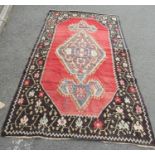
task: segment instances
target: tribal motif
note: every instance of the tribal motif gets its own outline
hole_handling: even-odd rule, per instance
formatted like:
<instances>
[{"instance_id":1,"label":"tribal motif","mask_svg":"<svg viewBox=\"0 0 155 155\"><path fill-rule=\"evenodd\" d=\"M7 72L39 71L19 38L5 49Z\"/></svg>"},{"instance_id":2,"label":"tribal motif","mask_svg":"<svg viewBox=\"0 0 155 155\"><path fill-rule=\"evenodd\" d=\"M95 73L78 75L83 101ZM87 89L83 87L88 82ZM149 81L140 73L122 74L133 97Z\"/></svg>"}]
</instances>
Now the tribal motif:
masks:
<instances>
[{"instance_id":1,"label":"tribal motif","mask_svg":"<svg viewBox=\"0 0 155 155\"><path fill-rule=\"evenodd\" d=\"M83 81L87 76L88 75L92 73L104 59L106 55L103 49L102 50L99 46L91 36L84 31L80 31L76 34L72 36L74 37L68 39L65 44L60 46L57 50L57 53L58 55L62 60L67 69L68 69L69 73L74 74L75 74L77 78L79 81Z\"/></svg>"},{"instance_id":2,"label":"tribal motif","mask_svg":"<svg viewBox=\"0 0 155 155\"><path fill-rule=\"evenodd\" d=\"M69 95L71 95L77 104L80 108L84 106L88 101L91 97L96 97L96 98L101 96L103 92L103 89L101 85L98 81L90 81L86 84L75 84L73 81L69 80L63 80L65 81L61 81L63 82L61 83L59 88L62 93L68 96Z\"/></svg>"},{"instance_id":3,"label":"tribal motif","mask_svg":"<svg viewBox=\"0 0 155 155\"><path fill-rule=\"evenodd\" d=\"M102 86L97 81L89 82L86 84L83 83L83 80L97 68L100 63L104 60L105 56L106 55L104 51L96 42L87 32L92 32L96 31L96 27L88 25L85 21L81 21L77 24L69 25L69 29L73 31L77 31L77 33L75 34L64 43L66 44L60 45L57 50L57 54L60 58L70 74L75 74L77 79L78 79L79 84L75 84L74 82L70 81L62 81L60 88L60 89L62 93L67 95L67 94L72 96L77 104L80 108L84 106L87 103L91 96L97 96L102 95Z\"/></svg>"},{"instance_id":4,"label":"tribal motif","mask_svg":"<svg viewBox=\"0 0 155 155\"><path fill-rule=\"evenodd\" d=\"M99 140L111 142L130 143L141 145L154 146L154 136L147 112L138 88L132 69L128 50L125 43L120 27L119 18L113 15L102 15L91 13L50 11L43 27L31 56L29 60L14 98L2 131L2 136L19 136L36 137L36 136L52 138L77 138L84 139Z\"/></svg>"},{"instance_id":5,"label":"tribal motif","mask_svg":"<svg viewBox=\"0 0 155 155\"><path fill-rule=\"evenodd\" d=\"M77 24L73 24L69 25L69 29L72 31L84 31L82 30L89 32L94 32L98 29L93 25L88 25L88 23L82 20L78 23Z\"/></svg>"}]
</instances>

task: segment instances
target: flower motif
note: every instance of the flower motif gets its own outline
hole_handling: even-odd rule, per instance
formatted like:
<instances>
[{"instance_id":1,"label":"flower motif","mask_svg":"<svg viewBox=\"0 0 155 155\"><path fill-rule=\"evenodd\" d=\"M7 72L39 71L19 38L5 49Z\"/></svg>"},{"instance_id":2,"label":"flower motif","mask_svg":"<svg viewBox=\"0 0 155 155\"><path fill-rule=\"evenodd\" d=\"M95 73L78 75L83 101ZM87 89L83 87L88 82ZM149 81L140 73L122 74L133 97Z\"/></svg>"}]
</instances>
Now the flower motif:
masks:
<instances>
[{"instance_id":1,"label":"flower motif","mask_svg":"<svg viewBox=\"0 0 155 155\"><path fill-rule=\"evenodd\" d=\"M24 98L19 98L17 103L20 105L22 105L24 101Z\"/></svg>"},{"instance_id":2,"label":"flower motif","mask_svg":"<svg viewBox=\"0 0 155 155\"><path fill-rule=\"evenodd\" d=\"M35 93L33 89L32 91L29 92L29 96L32 97L33 97Z\"/></svg>"},{"instance_id":3,"label":"flower motif","mask_svg":"<svg viewBox=\"0 0 155 155\"><path fill-rule=\"evenodd\" d=\"M128 92L131 93L136 93L136 91L135 87L131 86L128 87Z\"/></svg>"},{"instance_id":4,"label":"flower motif","mask_svg":"<svg viewBox=\"0 0 155 155\"><path fill-rule=\"evenodd\" d=\"M38 48L43 48L43 43L39 43Z\"/></svg>"},{"instance_id":5,"label":"flower motif","mask_svg":"<svg viewBox=\"0 0 155 155\"><path fill-rule=\"evenodd\" d=\"M120 61L120 58L118 57L117 56L115 60L117 61Z\"/></svg>"},{"instance_id":6,"label":"flower motif","mask_svg":"<svg viewBox=\"0 0 155 155\"><path fill-rule=\"evenodd\" d=\"M125 84L124 80L121 80L119 81L121 85L125 85Z\"/></svg>"},{"instance_id":7,"label":"flower motif","mask_svg":"<svg viewBox=\"0 0 155 155\"><path fill-rule=\"evenodd\" d=\"M130 103L130 99L127 97L125 97L124 102L126 103Z\"/></svg>"},{"instance_id":8,"label":"flower motif","mask_svg":"<svg viewBox=\"0 0 155 155\"><path fill-rule=\"evenodd\" d=\"M120 104L122 101L120 97L118 96L116 96L114 100L115 100L116 104Z\"/></svg>"},{"instance_id":9,"label":"flower motif","mask_svg":"<svg viewBox=\"0 0 155 155\"><path fill-rule=\"evenodd\" d=\"M38 52L35 56L37 59L39 56Z\"/></svg>"},{"instance_id":10,"label":"flower motif","mask_svg":"<svg viewBox=\"0 0 155 155\"><path fill-rule=\"evenodd\" d=\"M42 59L41 61L40 59L38 62L39 65L42 65L43 63Z\"/></svg>"},{"instance_id":11,"label":"flower motif","mask_svg":"<svg viewBox=\"0 0 155 155\"><path fill-rule=\"evenodd\" d=\"M136 112L137 114L141 114L142 113L142 109L138 104L136 107Z\"/></svg>"},{"instance_id":12,"label":"flower motif","mask_svg":"<svg viewBox=\"0 0 155 155\"><path fill-rule=\"evenodd\" d=\"M116 110L116 112L122 114L123 113L123 109L119 107L117 107Z\"/></svg>"},{"instance_id":13,"label":"flower motif","mask_svg":"<svg viewBox=\"0 0 155 155\"><path fill-rule=\"evenodd\" d=\"M28 119L29 118L25 115L20 119L20 123L23 125L27 125Z\"/></svg>"},{"instance_id":14,"label":"flower motif","mask_svg":"<svg viewBox=\"0 0 155 155\"><path fill-rule=\"evenodd\" d=\"M123 120L121 120L118 124L118 128L121 130L129 130L129 126L128 123Z\"/></svg>"},{"instance_id":15,"label":"flower motif","mask_svg":"<svg viewBox=\"0 0 155 155\"><path fill-rule=\"evenodd\" d=\"M40 91L39 93L39 97L43 97L44 96L44 92Z\"/></svg>"},{"instance_id":16,"label":"flower motif","mask_svg":"<svg viewBox=\"0 0 155 155\"><path fill-rule=\"evenodd\" d=\"M66 126L67 121L66 120L64 117L60 117L62 118L58 119L58 126Z\"/></svg>"},{"instance_id":17,"label":"flower motif","mask_svg":"<svg viewBox=\"0 0 155 155\"><path fill-rule=\"evenodd\" d=\"M46 46L50 45L49 44L49 42L47 41L43 44Z\"/></svg>"},{"instance_id":18,"label":"flower motif","mask_svg":"<svg viewBox=\"0 0 155 155\"><path fill-rule=\"evenodd\" d=\"M32 71L35 67L35 65L32 65L30 68Z\"/></svg>"},{"instance_id":19,"label":"flower motif","mask_svg":"<svg viewBox=\"0 0 155 155\"><path fill-rule=\"evenodd\" d=\"M50 33L47 34L48 38L52 38L52 34Z\"/></svg>"},{"instance_id":20,"label":"flower motif","mask_svg":"<svg viewBox=\"0 0 155 155\"><path fill-rule=\"evenodd\" d=\"M25 86L28 86L30 82L30 80L25 80L24 83Z\"/></svg>"},{"instance_id":21,"label":"flower motif","mask_svg":"<svg viewBox=\"0 0 155 155\"><path fill-rule=\"evenodd\" d=\"M82 98L86 97L86 92L85 88L78 87L80 88L77 88L76 92L77 98Z\"/></svg>"},{"instance_id":22,"label":"flower motif","mask_svg":"<svg viewBox=\"0 0 155 155\"><path fill-rule=\"evenodd\" d=\"M128 66L127 63L123 63L123 67L127 67Z\"/></svg>"},{"instance_id":23,"label":"flower motif","mask_svg":"<svg viewBox=\"0 0 155 155\"><path fill-rule=\"evenodd\" d=\"M48 120L45 114L44 115L40 120L40 124L44 126L46 126L48 121Z\"/></svg>"},{"instance_id":24,"label":"flower motif","mask_svg":"<svg viewBox=\"0 0 155 155\"><path fill-rule=\"evenodd\" d=\"M126 56L126 53L125 52L121 52L121 56L124 56L122 57Z\"/></svg>"},{"instance_id":25,"label":"flower motif","mask_svg":"<svg viewBox=\"0 0 155 155\"><path fill-rule=\"evenodd\" d=\"M76 122L76 127L81 128L83 124L83 123L81 119L82 118L78 118Z\"/></svg>"},{"instance_id":26,"label":"flower motif","mask_svg":"<svg viewBox=\"0 0 155 155\"><path fill-rule=\"evenodd\" d=\"M97 119L93 124L94 128L97 129L102 129L103 127L103 122L101 120Z\"/></svg>"},{"instance_id":27,"label":"flower motif","mask_svg":"<svg viewBox=\"0 0 155 155\"><path fill-rule=\"evenodd\" d=\"M117 70L120 74L121 70L121 67L119 67L121 66L117 67Z\"/></svg>"},{"instance_id":28,"label":"flower motif","mask_svg":"<svg viewBox=\"0 0 155 155\"><path fill-rule=\"evenodd\" d=\"M39 78L39 73L35 73L34 76L34 78Z\"/></svg>"},{"instance_id":29,"label":"flower motif","mask_svg":"<svg viewBox=\"0 0 155 155\"><path fill-rule=\"evenodd\" d=\"M44 35L42 38L42 40L45 40L46 39Z\"/></svg>"},{"instance_id":30,"label":"flower motif","mask_svg":"<svg viewBox=\"0 0 155 155\"><path fill-rule=\"evenodd\" d=\"M41 52L44 54L45 54L48 52L46 51Z\"/></svg>"},{"instance_id":31,"label":"flower motif","mask_svg":"<svg viewBox=\"0 0 155 155\"><path fill-rule=\"evenodd\" d=\"M130 74L127 74L126 77L130 79L131 78L132 78Z\"/></svg>"},{"instance_id":32,"label":"flower motif","mask_svg":"<svg viewBox=\"0 0 155 155\"><path fill-rule=\"evenodd\" d=\"M42 103L40 99L36 102L36 106L39 107L41 104Z\"/></svg>"},{"instance_id":33,"label":"flower motif","mask_svg":"<svg viewBox=\"0 0 155 155\"><path fill-rule=\"evenodd\" d=\"M136 121L136 122L133 126L134 130L138 132L143 132L144 130L142 126L139 122L140 121Z\"/></svg>"}]
</instances>

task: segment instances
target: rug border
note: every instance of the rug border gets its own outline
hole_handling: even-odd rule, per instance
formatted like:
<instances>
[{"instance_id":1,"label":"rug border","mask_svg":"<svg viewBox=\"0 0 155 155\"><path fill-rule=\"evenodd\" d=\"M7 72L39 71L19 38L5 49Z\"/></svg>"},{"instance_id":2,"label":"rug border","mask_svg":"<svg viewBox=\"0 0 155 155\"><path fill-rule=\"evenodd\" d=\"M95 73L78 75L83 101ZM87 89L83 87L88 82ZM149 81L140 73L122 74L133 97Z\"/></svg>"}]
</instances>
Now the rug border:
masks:
<instances>
[{"instance_id":1,"label":"rug border","mask_svg":"<svg viewBox=\"0 0 155 155\"><path fill-rule=\"evenodd\" d=\"M108 140L109 141L103 140L94 140L96 141L100 141L106 143L126 144L130 144L142 147L148 147L155 148L155 142L154 134L150 119L147 109L145 104L144 99L139 88L139 86L136 78L134 72L130 54L124 35L122 31L122 28L119 16L111 14L106 14L90 12L80 11L65 11L53 10L49 10L49 11L46 16L44 20L43 21L43 25L38 36L30 54L30 56L29 56L23 72L21 76L20 80L12 100L11 103L10 107L5 118L5 120L1 130L1 136L4 137L8 137L25 138L36 138L38 137L42 139L48 139L61 140L63 139L68 140L72 139L83 140L91 141L91 139L75 138L77 137L67 138L55 138L49 137L49 138L45 136L16 136L12 135L10 136L6 135L4 131L5 127L7 124L8 118L9 120L9 115L12 109L14 104L14 100L15 100L22 82L31 59L36 50L35 49L39 41L44 28L46 26L46 22L48 17L51 12L63 12L80 13L86 13L100 15L114 16L118 19L117 20L120 30L120 32L123 38L124 38L123 40L125 45L126 51L128 54L128 59L130 67L132 73L134 78L135 78L135 83L137 87L139 94L140 97L142 101L142 105L144 106L145 111L148 121L148 125L149 125L152 136L152 137L154 140L151 144L146 145L142 144L139 144L127 142L121 143L123 142L116 142Z\"/></svg>"}]
</instances>

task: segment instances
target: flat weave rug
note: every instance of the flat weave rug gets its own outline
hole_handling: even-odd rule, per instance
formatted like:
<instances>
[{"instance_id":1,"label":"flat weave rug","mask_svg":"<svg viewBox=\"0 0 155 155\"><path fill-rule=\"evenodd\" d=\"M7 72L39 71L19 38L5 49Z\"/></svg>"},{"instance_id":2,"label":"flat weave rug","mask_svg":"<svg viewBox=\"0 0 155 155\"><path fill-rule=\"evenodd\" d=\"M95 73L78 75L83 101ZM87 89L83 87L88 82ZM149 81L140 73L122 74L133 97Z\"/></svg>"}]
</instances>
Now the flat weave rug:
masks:
<instances>
[{"instance_id":1,"label":"flat weave rug","mask_svg":"<svg viewBox=\"0 0 155 155\"><path fill-rule=\"evenodd\" d=\"M2 136L37 137L52 138L56 139L71 138L93 140L98 140L108 142L129 143L147 146L153 146L155 143L152 128L149 120L148 115L135 79L132 68L128 49L126 45L125 40L121 31L119 17L114 15L106 15L91 13L79 12L53 11L49 11L42 29L22 76L21 80L2 130Z\"/></svg>"}]
</instances>

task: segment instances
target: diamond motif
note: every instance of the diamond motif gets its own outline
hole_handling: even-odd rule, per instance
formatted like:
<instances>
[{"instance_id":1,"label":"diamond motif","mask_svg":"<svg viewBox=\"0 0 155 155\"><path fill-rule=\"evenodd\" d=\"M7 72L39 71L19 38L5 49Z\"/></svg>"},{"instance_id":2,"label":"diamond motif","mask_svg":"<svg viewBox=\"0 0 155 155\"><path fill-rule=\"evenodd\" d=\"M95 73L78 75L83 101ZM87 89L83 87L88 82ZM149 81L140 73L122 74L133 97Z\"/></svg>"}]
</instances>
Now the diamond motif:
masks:
<instances>
[{"instance_id":1,"label":"diamond motif","mask_svg":"<svg viewBox=\"0 0 155 155\"><path fill-rule=\"evenodd\" d=\"M82 30L81 30L70 38L62 45L57 49L57 54L60 58L65 66L69 72L70 73L76 75L76 76L79 81L83 81L86 77L88 75L92 73L104 59L106 55L104 51L97 43L86 31Z\"/></svg>"}]
</instances>

